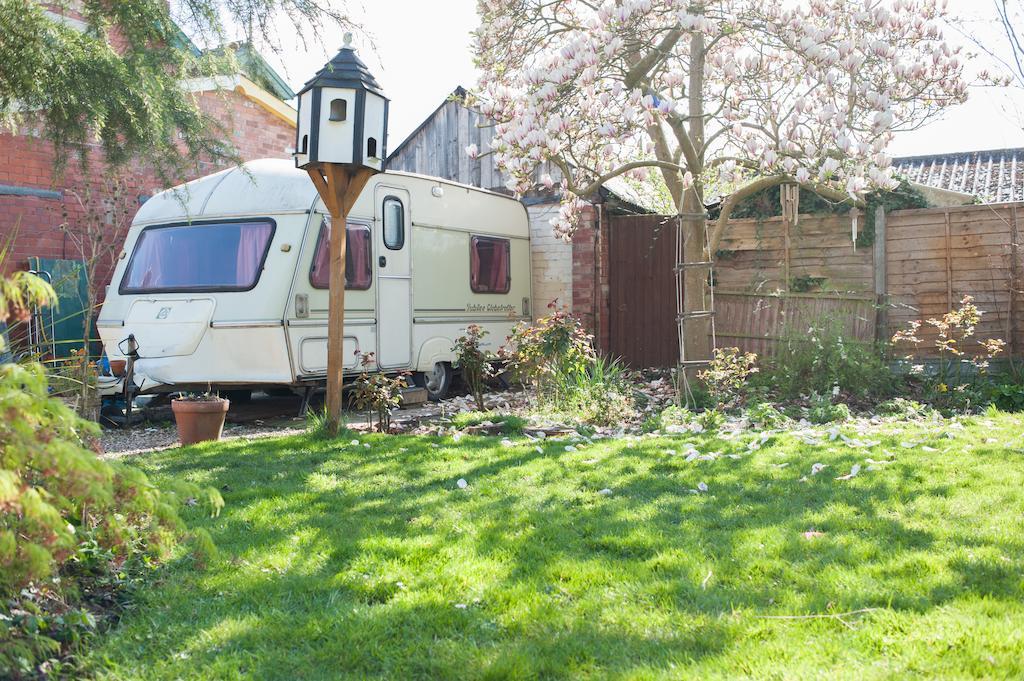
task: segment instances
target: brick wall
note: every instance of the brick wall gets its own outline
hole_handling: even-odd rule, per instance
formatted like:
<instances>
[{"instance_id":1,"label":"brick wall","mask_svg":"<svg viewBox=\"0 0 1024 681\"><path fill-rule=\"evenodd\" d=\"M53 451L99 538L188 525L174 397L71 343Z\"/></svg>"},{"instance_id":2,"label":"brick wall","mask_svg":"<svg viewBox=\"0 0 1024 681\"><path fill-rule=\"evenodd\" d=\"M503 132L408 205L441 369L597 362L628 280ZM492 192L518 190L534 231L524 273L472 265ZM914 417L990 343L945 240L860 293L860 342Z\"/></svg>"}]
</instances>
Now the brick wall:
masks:
<instances>
[{"instance_id":1,"label":"brick wall","mask_svg":"<svg viewBox=\"0 0 1024 681\"><path fill-rule=\"evenodd\" d=\"M571 244L555 237L549 220L557 216L559 204L553 203L529 206L533 276L533 295L536 307L535 314L540 317L546 313L546 306L553 301L569 307L595 337L595 342L599 350L607 348L610 340L609 319L609 292L608 277L609 257L607 232L608 226L600 206L590 206L585 211Z\"/></svg>"},{"instance_id":2,"label":"brick wall","mask_svg":"<svg viewBox=\"0 0 1024 681\"><path fill-rule=\"evenodd\" d=\"M98 205L105 198L110 202L109 185L103 178L104 165L98 149L89 150L87 170L83 171L73 159L61 177L54 176L54 148L29 126L16 135L0 133L0 184L8 187L0 190L0 243L9 245L5 270L24 269L30 256L50 258L80 258L72 239L60 229L65 213L72 229L84 216L77 197L90 187ZM232 140L244 160L269 157L288 158L294 145L294 127L239 93L232 92L218 93L209 92L199 95L199 106L223 123L233 136ZM128 215L127 223L144 200L165 188L155 173L140 159L119 173L125 180L121 204ZM212 163L205 163L193 176L180 178L182 182L214 172L222 167ZM111 224L110 239L117 244L124 238L124 228ZM10 195L11 189L35 195ZM101 285L106 285L109 274L103 272Z\"/></svg>"},{"instance_id":3,"label":"brick wall","mask_svg":"<svg viewBox=\"0 0 1024 681\"><path fill-rule=\"evenodd\" d=\"M572 245L556 237L550 222L558 214L559 204L543 204L528 207L531 238L531 257L533 281L533 296L537 315L543 315L547 305L557 300L559 304L573 305L573 250Z\"/></svg>"},{"instance_id":4,"label":"brick wall","mask_svg":"<svg viewBox=\"0 0 1024 681\"><path fill-rule=\"evenodd\" d=\"M573 285L572 310L594 335L597 348L602 350L608 347L609 341L608 250L607 225L605 224L602 205L592 205L586 209L572 241L572 257Z\"/></svg>"}]
</instances>

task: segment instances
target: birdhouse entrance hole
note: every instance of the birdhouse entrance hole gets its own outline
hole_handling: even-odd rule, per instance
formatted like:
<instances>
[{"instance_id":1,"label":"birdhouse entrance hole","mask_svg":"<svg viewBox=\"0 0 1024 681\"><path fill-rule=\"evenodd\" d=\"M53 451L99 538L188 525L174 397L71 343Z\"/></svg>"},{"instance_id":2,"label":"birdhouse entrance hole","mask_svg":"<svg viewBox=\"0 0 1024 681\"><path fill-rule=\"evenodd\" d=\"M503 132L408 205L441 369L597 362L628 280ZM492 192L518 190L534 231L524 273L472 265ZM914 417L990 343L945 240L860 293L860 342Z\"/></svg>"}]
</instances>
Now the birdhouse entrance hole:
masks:
<instances>
[{"instance_id":1,"label":"birdhouse entrance hole","mask_svg":"<svg viewBox=\"0 0 1024 681\"><path fill-rule=\"evenodd\" d=\"M329 120L341 122L347 120L347 100L338 98L340 99L334 99L331 103Z\"/></svg>"}]
</instances>

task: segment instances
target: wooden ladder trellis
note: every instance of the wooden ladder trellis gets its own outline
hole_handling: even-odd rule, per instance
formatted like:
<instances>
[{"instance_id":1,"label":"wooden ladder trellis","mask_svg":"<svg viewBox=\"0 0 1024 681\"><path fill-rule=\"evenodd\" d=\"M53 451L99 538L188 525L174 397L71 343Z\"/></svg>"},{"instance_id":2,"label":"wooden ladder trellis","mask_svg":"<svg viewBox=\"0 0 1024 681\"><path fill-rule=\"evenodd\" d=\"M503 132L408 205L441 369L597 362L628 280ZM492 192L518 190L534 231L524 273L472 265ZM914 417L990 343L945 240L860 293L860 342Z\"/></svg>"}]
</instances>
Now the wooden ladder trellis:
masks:
<instances>
[{"instance_id":1,"label":"wooden ladder trellis","mask_svg":"<svg viewBox=\"0 0 1024 681\"><path fill-rule=\"evenodd\" d=\"M713 257L710 251L710 241L708 227L708 217L706 213L681 213L677 216L676 253L675 261L678 341L679 353L679 374L681 398L685 399L687 406L695 406L695 401L688 375L688 369L710 365L710 358L698 359L688 359L686 326L688 322L706 319L710 319L711 343L712 351L717 348L717 340L715 320L714 275ZM685 309L684 294L685 271L695 269L706 269L708 273L708 295L706 309L689 311ZM704 224L703 259L698 261L685 261L686 232L683 218L699 218Z\"/></svg>"}]
</instances>

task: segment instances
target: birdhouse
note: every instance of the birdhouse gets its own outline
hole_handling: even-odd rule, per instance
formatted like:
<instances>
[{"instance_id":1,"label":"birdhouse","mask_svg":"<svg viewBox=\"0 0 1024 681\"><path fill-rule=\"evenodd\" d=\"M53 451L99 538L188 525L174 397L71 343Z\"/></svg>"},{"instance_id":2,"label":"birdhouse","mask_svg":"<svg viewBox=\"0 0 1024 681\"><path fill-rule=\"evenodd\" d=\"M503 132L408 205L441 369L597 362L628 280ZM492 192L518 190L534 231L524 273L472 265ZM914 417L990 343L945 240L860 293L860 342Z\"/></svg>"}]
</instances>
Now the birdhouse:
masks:
<instances>
[{"instance_id":1,"label":"birdhouse","mask_svg":"<svg viewBox=\"0 0 1024 681\"><path fill-rule=\"evenodd\" d=\"M299 93L298 124L295 158L297 167L305 169L316 164L327 163L341 164L355 168L363 167L380 172L384 170L386 155L386 134L389 102L378 83L351 46L352 34L345 34L345 45L337 55L307 83Z\"/></svg>"}]
</instances>

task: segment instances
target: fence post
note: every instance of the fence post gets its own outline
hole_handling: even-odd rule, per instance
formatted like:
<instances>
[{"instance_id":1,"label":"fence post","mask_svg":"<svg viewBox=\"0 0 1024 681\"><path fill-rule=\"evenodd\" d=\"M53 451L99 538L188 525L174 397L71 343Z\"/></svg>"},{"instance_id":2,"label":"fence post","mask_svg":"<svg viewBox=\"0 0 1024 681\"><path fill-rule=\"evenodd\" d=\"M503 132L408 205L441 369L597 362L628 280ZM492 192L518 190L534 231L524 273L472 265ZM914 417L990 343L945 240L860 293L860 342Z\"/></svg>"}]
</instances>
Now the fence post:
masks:
<instances>
[{"instance_id":1,"label":"fence post","mask_svg":"<svg viewBox=\"0 0 1024 681\"><path fill-rule=\"evenodd\" d=\"M951 229L950 212L947 207L944 212L945 228L945 247L946 269L947 297L947 309L953 311L952 253L951 250Z\"/></svg>"},{"instance_id":2,"label":"fence post","mask_svg":"<svg viewBox=\"0 0 1024 681\"><path fill-rule=\"evenodd\" d=\"M884 342L888 335L887 265L886 232L886 214L883 206L878 206L875 211L874 232L874 252L873 256L874 274L874 290L876 302L876 341Z\"/></svg>"},{"instance_id":3,"label":"fence post","mask_svg":"<svg viewBox=\"0 0 1024 681\"><path fill-rule=\"evenodd\" d=\"M1017 204L1011 206L1012 219L1010 233L1010 274L1008 322L1008 331L1009 355L1012 359L1017 357L1020 349L1017 340L1017 298L1021 288L1020 265L1019 266L1020 250Z\"/></svg>"}]
</instances>

